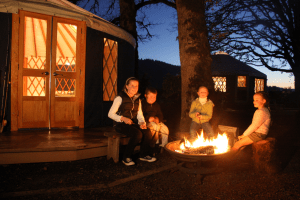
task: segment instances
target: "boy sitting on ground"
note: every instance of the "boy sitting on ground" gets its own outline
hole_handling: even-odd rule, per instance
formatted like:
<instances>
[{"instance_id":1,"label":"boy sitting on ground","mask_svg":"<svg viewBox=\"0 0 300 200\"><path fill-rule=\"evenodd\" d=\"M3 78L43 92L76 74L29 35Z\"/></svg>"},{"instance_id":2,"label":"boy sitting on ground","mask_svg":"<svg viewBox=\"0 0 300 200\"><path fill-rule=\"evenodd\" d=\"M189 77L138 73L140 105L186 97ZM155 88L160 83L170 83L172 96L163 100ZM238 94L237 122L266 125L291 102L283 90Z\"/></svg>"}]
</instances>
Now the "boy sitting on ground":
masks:
<instances>
[{"instance_id":1,"label":"boy sitting on ground","mask_svg":"<svg viewBox=\"0 0 300 200\"><path fill-rule=\"evenodd\" d=\"M158 146L164 147L168 142L169 129L168 128L162 121L163 121L163 114L161 110L160 106L158 102L156 102L157 93L156 89L152 87L148 87L145 91L145 99L142 100L142 111L144 115L147 125L150 129L153 134L158 134L161 138L161 144ZM157 144L160 143L158 139Z\"/></svg>"}]
</instances>

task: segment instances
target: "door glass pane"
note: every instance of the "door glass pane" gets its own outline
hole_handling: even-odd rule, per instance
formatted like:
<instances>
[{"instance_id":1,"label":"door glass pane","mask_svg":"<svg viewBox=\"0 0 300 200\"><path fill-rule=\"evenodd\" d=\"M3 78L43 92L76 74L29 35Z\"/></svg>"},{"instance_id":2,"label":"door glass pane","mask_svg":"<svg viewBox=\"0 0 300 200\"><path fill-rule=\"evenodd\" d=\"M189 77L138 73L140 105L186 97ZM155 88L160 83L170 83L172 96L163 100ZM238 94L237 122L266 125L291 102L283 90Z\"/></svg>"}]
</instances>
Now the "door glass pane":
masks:
<instances>
[{"instance_id":1,"label":"door glass pane","mask_svg":"<svg viewBox=\"0 0 300 200\"><path fill-rule=\"evenodd\" d=\"M71 72L76 72L76 44L77 30L77 26L75 25L62 23L58 23L57 26L57 35L56 56L56 71Z\"/></svg>"},{"instance_id":2,"label":"door glass pane","mask_svg":"<svg viewBox=\"0 0 300 200\"><path fill-rule=\"evenodd\" d=\"M42 19L34 18L25 16L24 33L24 63L23 68L36 69L45 69L46 53L47 30L47 21Z\"/></svg>"},{"instance_id":3,"label":"door glass pane","mask_svg":"<svg viewBox=\"0 0 300 200\"><path fill-rule=\"evenodd\" d=\"M45 77L41 77L27 76L23 76L23 96L45 96Z\"/></svg>"},{"instance_id":4,"label":"door glass pane","mask_svg":"<svg viewBox=\"0 0 300 200\"><path fill-rule=\"evenodd\" d=\"M75 91L76 87L75 86L76 79L71 79L59 78L55 78L55 96L58 97L75 97Z\"/></svg>"}]
</instances>

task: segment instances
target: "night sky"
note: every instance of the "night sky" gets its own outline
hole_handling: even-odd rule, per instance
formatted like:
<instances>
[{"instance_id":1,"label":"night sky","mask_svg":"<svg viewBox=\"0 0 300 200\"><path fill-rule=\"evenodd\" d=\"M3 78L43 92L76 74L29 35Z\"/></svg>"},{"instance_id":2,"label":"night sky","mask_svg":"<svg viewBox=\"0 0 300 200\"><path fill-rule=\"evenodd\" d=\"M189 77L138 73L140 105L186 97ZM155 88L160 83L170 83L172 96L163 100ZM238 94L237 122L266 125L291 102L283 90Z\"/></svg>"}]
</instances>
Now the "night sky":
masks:
<instances>
[{"instance_id":1,"label":"night sky","mask_svg":"<svg viewBox=\"0 0 300 200\"><path fill-rule=\"evenodd\" d=\"M169 7L162 4L158 5L152 5L145 9L143 9L150 22L157 24L150 29L151 34L155 36L149 41L139 43L139 59L151 59L165 62L171 64L180 66L179 47L178 41L176 39L178 32L176 29L177 18L176 17L176 10L170 7ZM294 88L294 76L289 73L273 72L264 67L253 67L256 69L267 75L267 86L274 86L287 88L288 87ZM103 3L106 1L100 1L104 4L99 6L104 9L100 11L100 15L104 15L107 5ZM141 32L138 33L141 34Z\"/></svg>"}]
</instances>

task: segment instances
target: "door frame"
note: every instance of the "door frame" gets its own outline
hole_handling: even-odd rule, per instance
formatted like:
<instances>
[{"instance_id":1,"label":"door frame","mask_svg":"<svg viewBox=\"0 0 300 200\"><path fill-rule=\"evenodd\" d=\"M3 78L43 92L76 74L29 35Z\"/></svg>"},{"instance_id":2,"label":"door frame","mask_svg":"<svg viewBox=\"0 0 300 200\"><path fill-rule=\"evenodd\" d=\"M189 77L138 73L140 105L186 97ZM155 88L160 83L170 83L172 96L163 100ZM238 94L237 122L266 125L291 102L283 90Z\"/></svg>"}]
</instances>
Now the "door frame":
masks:
<instances>
[{"instance_id":1,"label":"door frame","mask_svg":"<svg viewBox=\"0 0 300 200\"><path fill-rule=\"evenodd\" d=\"M22 128L20 120L21 112L19 105L19 101L22 101L22 98L18 97L18 91L22 84L22 77L19 77L19 70L23 67L22 64L23 55L20 50L22 49L20 45L23 45L25 39L20 36L25 33L20 34L23 28L20 23L22 12L35 14L35 13L19 10L18 14L12 14L12 30L11 53L11 131L16 131ZM79 40L77 40L77 57L78 63L76 60L77 69L80 71L77 83L77 91L78 98L76 99L76 103L79 109L78 118L76 125L80 128L84 128L84 105L85 83L85 70L86 48L86 23L83 21L77 21L78 24L80 24L78 30L82 35ZM56 16L44 15L52 18ZM34 127L26 127L29 128L36 128ZM60 19L65 19L64 17ZM62 126L61 128L66 128Z\"/></svg>"}]
</instances>

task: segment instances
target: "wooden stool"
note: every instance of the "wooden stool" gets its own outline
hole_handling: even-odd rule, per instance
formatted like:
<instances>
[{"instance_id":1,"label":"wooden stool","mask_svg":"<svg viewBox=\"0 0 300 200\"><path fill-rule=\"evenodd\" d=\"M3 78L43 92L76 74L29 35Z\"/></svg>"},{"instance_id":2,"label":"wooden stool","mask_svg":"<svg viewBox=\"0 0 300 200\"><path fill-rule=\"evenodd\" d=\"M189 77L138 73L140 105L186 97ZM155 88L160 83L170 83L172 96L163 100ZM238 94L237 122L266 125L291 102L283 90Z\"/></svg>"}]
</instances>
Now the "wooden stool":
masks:
<instances>
[{"instance_id":1,"label":"wooden stool","mask_svg":"<svg viewBox=\"0 0 300 200\"><path fill-rule=\"evenodd\" d=\"M127 145L130 139L131 138L123 134L121 134L115 131L110 131L108 132L104 132L104 136L108 137L107 157L107 161L108 160L111 158L113 159L115 163L118 163L119 161L119 157L120 145ZM140 145L139 145L135 147L135 150L139 150L140 149Z\"/></svg>"},{"instance_id":2,"label":"wooden stool","mask_svg":"<svg viewBox=\"0 0 300 200\"><path fill-rule=\"evenodd\" d=\"M107 161L108 160L111 158L113 158L114 162L117 163L119 162L119 153L120 145L127 145L130 138L123 134L121 134L115 131L110 131L112 132L104 132L104 136L108 137L107 157Z\"/></svg>"}]
</instances>

